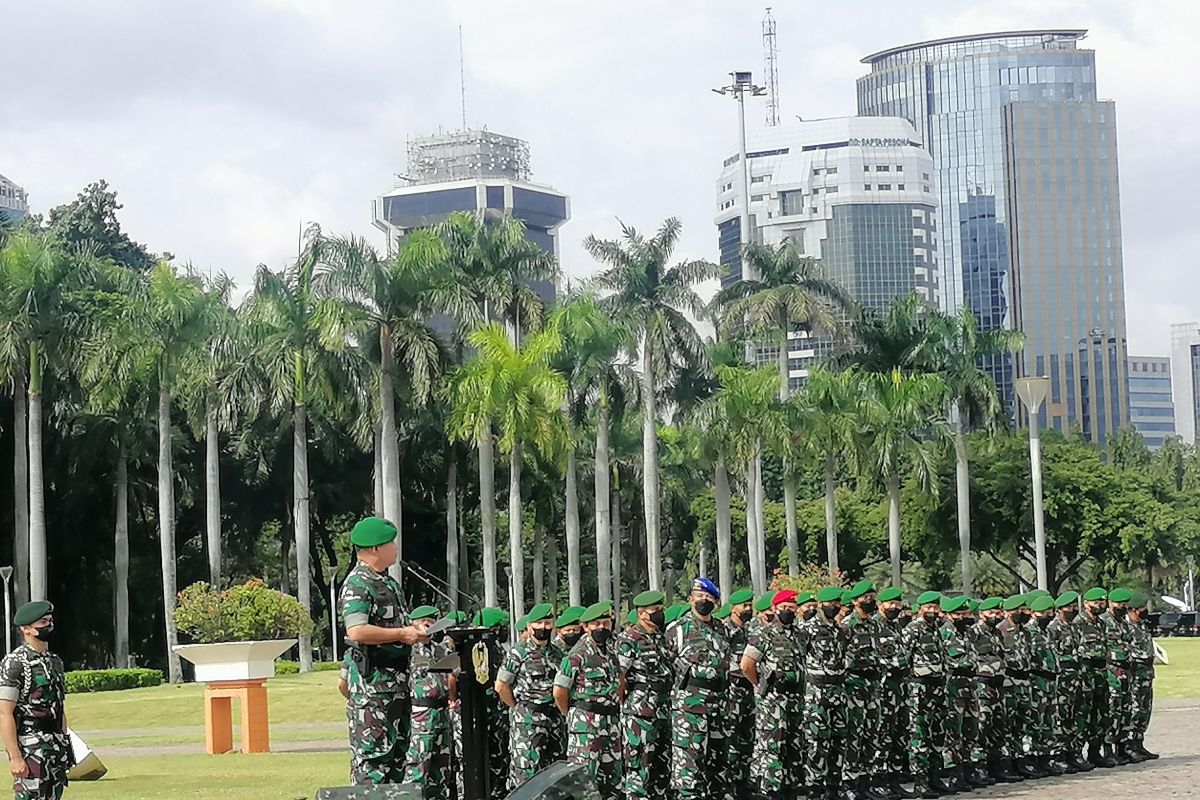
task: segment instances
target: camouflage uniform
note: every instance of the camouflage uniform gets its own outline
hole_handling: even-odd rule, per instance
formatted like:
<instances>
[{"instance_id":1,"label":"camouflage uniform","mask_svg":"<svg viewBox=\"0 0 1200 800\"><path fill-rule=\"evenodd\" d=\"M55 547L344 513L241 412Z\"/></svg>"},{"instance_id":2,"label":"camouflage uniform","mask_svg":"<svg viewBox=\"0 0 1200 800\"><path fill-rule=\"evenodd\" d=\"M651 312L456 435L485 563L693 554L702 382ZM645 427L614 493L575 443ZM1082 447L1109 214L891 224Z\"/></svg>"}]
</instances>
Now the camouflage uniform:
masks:
<instances>
[{"instance_id":1,"label":"camouflage uniform","mask_svg":"<svg viewBox=\"0 0 1200 800\"><path fill-rule=\"evenodd\" d=\"M928 624L921 618L915 618L904 630L902 642L909 659L910 670L905 689L905 695L910 729L909 750L909 769L913 778L919 781L925 780L931 773L931 757L936 743L941 741L946 707L945 675L946 671L945 652L938 626Z\"/></svg>"},{"instance_id":2,"label":"camouflage uniform","mask_svg":"<svg viewBox=\"0 0 1200 800\"><path fill-rule=\"evenodd\" d=\"M348 672L351 710L350 741L352 751L351 778L355 785L397 783L403 780L410 720L408 666L411 650L402 644L352 648ZM409 621L401 607L399 585L386 573L377 573L360 561L351 571L342 586L340 600L343 621L347 630L361 624L390 628L406 627Z\"/></svg>"},{"instance_id":3,"label":"camouflage uniform","mask_svg":"<svg viewBox=\"0 0 1200 800\"><path fill-rule=\"evenodd\" d=\"M740 660L750 637L753 623L753 619L743 625L731 624L727 633L730 644L730 663L728 701L725 713L727 742L727 772L729 783L736 795L742 795L749 791L750 769L754 749L755 733L755 695L753 687L741 671Z\"/></svg>"},{"instance_id":4,"label":"camouflage uniform","mask_svg":"<svg viewBox=\"0 0 1200 800\"><path fill-rule=\"evenodd\" d=\"M584 636L564 659L554 681L554 685L567 688L570 702L566 723L567 761L584 765L605 800L619 797L621 747L619 717L620 670L615 649L611 645L599 646L588 636Z\"/></svg>"},{"instance_id":5,"label":"camouflage uniform","mask_svg":"<svg viewBox=\"0 0 1200 800\"><path fill-rule=\"evenodd\" d=\"M979 620L967 630L965 637L975 654L978 679L976 694L976 709L977 719L968 741L972 765L984 769L995 766L1003 751L1006 730L1004 722L1003 688L1005 680L1005 658L1002 638L994 628Z\"/></svg>"},{"instance_id":6,"label":"camouflage uniform","mask_svg":"<svg viewBox=\"0 0 1200 800\"><path fill-rule=\"evenodd\" d=\"M789 628L777 621L769 625L760 627L746 645L744 655L757 663L759 683L755 706L754 743L750 777L762 794L771 795L798 784L801 779L805 752L804 741L805 720L803 667L804 663L799 633L795 625Z\"/></svg>"},{"instance_id":7,"label":"camouflage uniform","mask_svg":"<svg viewBox=\"0 0 1200 800\"><path fill-rule=\"evenodd\" d=\"M1131 679L1131 704L1125 741L1141 742L1145 735L1151 718L1153 699L1153 682L1155 674L1153 638L1146 624L1129 621L1132 647L1130 651Z\"/></svg>"},{"instance_id":8,"label":"camouflage uniform","mask_svg":"<svg viewBox=\"0 0 1200 800\"><path fill-rule=\"evenodd\" d=\"M977 739L978 720L977 707L978 663L977 656L966 634L961 632L948 620L940 630L945 653L946 679L946 713L942 742L938 749L943 769L954 769L966 766L971 759L970 743Z\"/></svg>"},{"instance_id":9,"label":"camouflage uniform","mask_svg":"<svg viewBox=\"0 0 1200 800\"><path fill-rule=\"evenodd\" d=\"M907 708L905 698L905 688L909 673L910 660L902 641L903 627L899 620L889 621L880 614L879 637L876 644L879 665L883 672L878 699L880 724L878 743L872 755L872 773L897 778L907 771L908 729Z\"/></svg>"},{"instance_id":10,"label":"camouflage uniform","mask_svg":"<svg viewBox=\"0 0 1200 800\"><path fill-rule=\"evenodd\" d=\"M1022 626L1018 627L1006 619L999 625L1000 635L1004 642L1004 735L1001 740L1004 744L1004 758L1022 759L1029 755L1025 748L1025 737L1033 723L1033 696L1029 681L1029 673L1032 663L1029 641L1029 631Z\"/></svg>"},{"instance_id":11,"label":"camouflage uniform","mask_svg":"<svg viewBox=\"0 0 1200 800\"><path fill-rule=\"evenodd\" d=\"M452 768L453 734L449 710L449 673L431 672L432 668L447 652L442 645L429 643L414 646L410 677L411 727L404 780L421 788L421 797L427 800L449 800L453 796L454 772Z\"/></svg>"},{"instance_id":12,"label":"camouflage uniform","mask_svg":"<svg viewBox=\"0 0 1200 800\"><path fill-rule=\"evenodd\" d=\"M668 794L670 782L670 715L671 665L663 634L648 632L640 626L631 626L616 639L619 666L625 677L626 694L621 708L620 723L623 744L622 757L625 797L630 798L659 798Z\"/></svg>"},{"instance_id":13,"label":"camouflage uniform","mask_svg":"<svg viewBox=\"0 0 1200 800\"><path fill-rule=\"evenodd\" d=\"M848 672L845 684L848 706L848 726L853 735L849 742L844 775L848 781L872 775L876 767L875 753L881 733L880 701L881 679L878 643L883 634L884 623L878 616L862 617L856 609L840 623L846 627L850 635L848 658Z\"/></svg>"},{"instance_id":14,"label":"camouflage uniform","mask_svg":"<svg viewBox=\"0 0 1200 800\"><path fill-rule=\"evenodd\" d=\"M800 632L805 680L804 707L804 729L809 748L804 762L806 786L815 791L822 786L826 792L836 792L841 785L846 751L847 723L847 696L844 683L847 668L850 635L846 628L819 614L801 627Z\"/></svg>"},{"instance_id":15,"label":"camouflage uniform","mask_svg":"<svg viewBox=\"0 0 1200 800\"><path fill-rule=\"evenodd\" d=\"M1060 756L1067 754L1078 756L1081 749L1080 743L1086 740L1086 721L1081 713L1083 706L1082 699L1083 685L1079 633L1077 627L1056 616L1047 629L1047 638L1058 662L1059 667L1057 701L1058 705L1054 731L1054 752Z\"/></svg>"},{"instance_id":16,"label":"camouflage uniform","mask_svg":"<svg viewBox=\"0 0 1200 800\"><path fill-rule=\"evenodd\" d=\"M510 758L509 790L515 788L555 761L562 759L565 753L565 740L562 716L554 705L552 691L555 674L564 657L562 651L552 642L541 644L533 639L526 642L519 642L510 649L496 677L511 687L516 705L511 709Z\"/></svg>"},{"instance_id":17,"label":"camouflage uniform","mask_svg":"<svg viewBox=\"0 0 1200 800\"><path fill-rule=\"evenodd\" d=\"M1078 636L1081 666L1080 673L1080 707L1078 713L1086 740L1096 745L1111 741L1108 737L1112 727L1108 680L1109 634L1104 615L1093 617L1085 609L1071 624Z\"/></svg>"},{"instance_id":18,"label":"camouflage uniform","mask_svg":"<svg viewBox=\"0 0 1200 800\"><path fill-rule=\"evenodd\" d=\"M1035 711L1030 715L1029 722L1030 751L1032 755L1043 758L1056 754L1055 731L1058 726L1059 702L1058 676L1059 668L1057 657L1049 642L1048 635L1034 620L1026 625L1030 638L1031 672L1031 703Z\"/></svg>"},{"instance_id":19,"label":"camouflage uniform","mask_svg":"<svg viewBox=\"0 0 1200 800\"><path fill-rule=\"evenodd\" d=\"M15 703L13 713L19 747L29 770L27 777L12 779L15 800L59 800L68 784L67 774L75 762L70 739L65 729L65 707L66 693L64 668L61 659L48 651L40 652L24 643L0 662L0 699Z\"/></svg>"},{"instance_id":20,"label":"camouflage uniform","mask_svg":"<svg viewBox=\"0 0 1200 800\"><path fill-rule=\"evenodd\" d=\"M718 621L701 621L688 613L667 630L667 643L674 667L673 688L671 697L672 749L672 787L676 800L708 800L728 796L726 714L729 646L725 627Z\"/></svg>"},{"instance_id":21,"label":"camouflage uniform","mask_svg":"<svg viewBox=\"0 0 1200 800\"><path fill-rule=\"evenodd\" d=\"M1131 685L1131 668L1130 650L1134 647L1131 627L1126 620L1117 620L1111 616L1111 610L1102 617L1107 631L1108 655L1107 681L1109 688L1109 716L1105 730L1106 744L1119 745L1125 741L1125 732L1130 711Z\"/></svg>"}]
</instances>

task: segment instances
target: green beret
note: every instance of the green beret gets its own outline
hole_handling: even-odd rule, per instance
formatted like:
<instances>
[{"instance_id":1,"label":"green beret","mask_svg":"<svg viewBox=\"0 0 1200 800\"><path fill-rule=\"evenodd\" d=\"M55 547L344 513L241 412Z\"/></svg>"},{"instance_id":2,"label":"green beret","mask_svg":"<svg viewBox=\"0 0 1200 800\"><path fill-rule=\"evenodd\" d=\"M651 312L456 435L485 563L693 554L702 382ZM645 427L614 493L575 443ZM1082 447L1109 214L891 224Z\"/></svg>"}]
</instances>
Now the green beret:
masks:
<instances>
[{"instance_id":1,"label":"green beret","mask_svg":"<svg viewBox=\"0 0 1200 800\"><path fill-rule=\"evenodd\" d=\"M978 605L978 610L981 611L993 610L1001 607L1004 601L1002 597L992 596L981 601Z\"/></svg>"},{"instance_id":2,"label":"green beret","mask_svg":"<svg viewBox=\"0 0 1200 800\"><path fill-rule=\"evenodd\" d=\"M353 545L364 548L380 546L394 540L397 535L397 528L391 521L378 517L367 517L356 524L352 530L350 538Z\"/></svg>"},{"instance_id":3,"label":"green beret","mask_svg":"<svg viewBox=\"0 0 1200 800\"><path fill-rule=\"evenodd\" d=\"M1107 599L1108 595L1107 591L1101 587L1093 587L1088 589L1083 596L1083 600L1088 602L1093 601L1102 601Z\"/></svg>"},{"instance_id":4,"label":"green beret","mask_svg":"<svg viewBox=\"0 0 1200 800\"><path fill-rule=\"evenodd\" d=\"M528 620L527 616L521 616L517 621L515 625L515 629L518 633L526 631Z\"/></svg>"},{"instance_id":5,"label":"green beret","mask_svg":"<svg viewBox=\"0 0 1200 800\"><path fill-rule=\"evenodd\" d=\"M930 590L919 595L916 601L917 607L932 603L938 603L941 598L941 592Z\"/></svg>"},{"instance_id":6,"label":"green beret","mask_svg":"<svg viewBox=\"0 0 1200 800\"><path fill-rule=\"evenodd\" d=\"M53 604L45 600L38 600L23 604L15 613L12 619L12 624L18 627L29 626L48 615L53 614L54 610Z\"/></svg>"},{"instance_id":7,"label":"green beret","mask_svg":"<svg viewBox=\"0 0 1200 800\"><path fill-rule=\"evenodd\" d=\"M750 589L739 589L730 595L728 602L731 607L734 606L752 602L754 598L753 593Z\"/></svg>"},{"instance_id":8,"label":"green beret","mask_svg":"<svg viewBox=\"0 0 1200 800\"><path fill-rule=\"evenodd\" d=\"M486 607L475 613L472 621L473 625L486 628L498 628L506 626L510 622L510 617L504 610L494 607Z\"/></svg>"},{"instance_id":9,"label":"green beret","mask_svg":"<svg viewBox=\"0 0 1200 800\"><path fill-rule=\"evenodd\" d=\"M1027 593L1026 592L1026 597L1029 601L1038 596L1045 596L1054 597L1048 590L1042 589L1034 589Z\"/></svg>"},{"instance_id":10,"label":"green beret","mask_svg":"<svg viewBox=\"0 0 1200 800\"><path fill-rule=\"evenodd\" d=\"M665 604L665 596L663 592L659 591L647 591L639 594L634 597L633 602L634 607L639 608Z\"/></svg>"},{"instance_id":11,"label":"green beret","mask_svg":"<svg viewBox=\"0 0 1200 800\"><path fill-rule=\"evenodd\" d=\"M919 613L920 608L920 604L918 602L914 602L910 609L913 614Z\"/></svg>"},{"instance_id":12,"label":"green beret","mask_svg":"<svg viewBox=\"0 0 1200 800\"><path fill-rule=\"evenodd\" d=\"M435 618L439 617L440 613L439 609L431 605L423 605L414 609L410 615L410 620L417 620L429 618Z\"/></svg>"},{"instance_id":13,"label":"green beret","mask_svg":"<svg viewBox=\"0 0 1200 800\"><path fill-rule=\"evenodd\" d=\"M1066 591L1059 596L1055 602L1055 607L1060 608L1077 605L1079 598L1078 592L1072 591Z\"/></svg>"},{"instance_id":14,"label":"green beret","mask_svg":"<svg viewBox=\"0 0 1200 800\"><path fill-rule=\"evenodd\" d=\"M889 587L880 591L877 597L878 602L888 602L902 599L902 590L895 587Z\"/></svg>"},{"instance_id":15,"label":"green beret","mask_svg":"<svg viewBox=\"0 0 1200 800\"><path fill-rule=\"evenodd\" d=\"M848 604L852 601L851 593L849 589L843 589L840 596L841 602L843 604Z\"/></svg>"},{"instance_id":16,"label":"green beret","mask_svg":"<svg viewBox=\"0 0 1200 800\"><path fill-rule=\"evenodd\" d=\"M531 608L525 617L527 623L538 622L548 619L553 619L553 607L548 603L540 603Z\"/></svg>"},{"instance_id":17,"label":"green beret","mask_svg":"<svg viewBox=\"0 0 1200 800\"><path fill-rule=\"evenodd\" d=\"M467 620L467 614L463 611L459 610L448 613L445 618L453 620L457 623L465 623Z\"/></svg>"},{"instance_id":18,"label":"green beret","mask_svg":"<svg viewBox=\"0 0 1200 800\"><path fill-rule=\"evenodd\" d=\"M947 596L942 596L939 600L940 610L947 613L959 611L966 606L966 596L951 597Z\"/></svg>"},{"instance_id":19,"label":"green beret","mask_svg":"<svg viewBox=\"0 0 1200 800\"><path fill-rule=\"evenodd\" d=\"M821 603L841 603L843 590L839 587L835 586L828 586L819 590L816 596L816 600Z\"/></svg>"},{"instance_id":20,"label":"green beret","mask_svg":"<svg viewBox=\"0 0 1200 800\"><path fill-rule=\"evenodd\" d=\"M1029 604L1031 611L1036 612L1042 612L1054 608L1055 601L1053 597L1046 595L1040 595L1032 599Z\"/></svg>"},{"instance_id":21,"label":"green beret","mask_svg":"<svg viewBox=\"0 0 1200 800\"><path fill-rule=\"evenodd\" d=\"M774 593L768 592L760 596L753 604L754 611L763 612L771 610Z\"/></svg>"},{"instance_id":22,"label":"green beret","mask_svg":"<svg viewBox=\"0 0 1200 800\"><path fill-rule=\"evenodd\" d=\"M816 597L813 592L806 591L798 593L794 601L797 605L801 605L815 601Z\"/></svg>"},{"instance_id":23,"label":"green beret","mask_svg":"<svg viewBox=\"0 0 1200 800\"><path fill-rule=\"evenodd\" d=\"M1025 595L1020 594L1009 597L1003 601L1002 607L1004 611L1013 611L1022 608L1026 603Z\"/></svg>"},{"instance_id":24,"label":"green beret","mask_svg":"<svg viewBox=\"0 0 1200 800\"><path fill-rule=\"evenodd\" d=\"M979 610L979 601L973 598L967 598L967 608L970 612L974 613Z\"/></svg>"},{"instance_id":25,"label":"green beret","mask_svg":"<svg viewBox=\"0 0 1200 800\"><path fill-rule=\"evenodd\" d=\"M561 613L556 621L556 627L562 627L579 624L582 615L586 608L581 606L570 606Z\"/></svg>"},{"instance_id":26,"label":"green beret","mask_svg":"<svg viewBox=\"0 0 1200 800\"><path fill-rule=\"evenodd\" d=\"M580 619L581 623L586 623L599 620L611 615L613 611L613 605L611 601L602 601L589 605Z\"/></svg>"},{"instance_id":27,"label":"green beret","mask_svg":"<svg viewBox=\"0 0 1200 800\"><path fill-rule=\"evenodd\" d=\"M1144 608L1149 603L1150 597L1144 592L1139 591L1134 593L1129 605L1133 608Z\"/></svg>"},{"instance_id":28,"label":"green beret","mask_svg":"<svg viewBox=\"0 0 1200 800\"><path fill-rule=\"evenodd\" d=\"M673 622L679 619L683 614L687 612L690 607L688 603L677 603L666 609L664 616L667 623Z\"/></svg>"},{"instance_id":29,"label":"green beret","mask_svg":"<svg viewBox=\"0 0 1200 800\"><path fill-rule=\"evenodd\" d=\"M637 624L637 608L631 608L627 615L628 624L632 625Z\"/></svg>"},{"instance_id":30,"label":"green beret","mask_svg":"<svg viewBox=\"0 0 1200 800\"><path fill-rule=\"evenodd\" d=\"M850 590L850 599L857 599L869 593L873 593L875 589L872 581L863 579L853 585Z\"/></svg>"},{"instance_id":31,"label":"green beret","mask_svg":"<svg viewBox=\"0 0 1200 800\"><path fill-rule=\"evenodd\" d=\"M727 619L730 615L730 607L726 604L717 609L713 614L713 617L719 619Z\"/></svg>"},{"instance_id":32,"label":"green beret","mask_svg":"<svg viewBox=\"0 0 1200 800\"><path fill-rule=\"evenodd\" d=\"M1109 592L1108 599L1111 602L1129 602L1132 598L1132 592L1125 588L1116 588Z\"/></svg>"}]
</instances>

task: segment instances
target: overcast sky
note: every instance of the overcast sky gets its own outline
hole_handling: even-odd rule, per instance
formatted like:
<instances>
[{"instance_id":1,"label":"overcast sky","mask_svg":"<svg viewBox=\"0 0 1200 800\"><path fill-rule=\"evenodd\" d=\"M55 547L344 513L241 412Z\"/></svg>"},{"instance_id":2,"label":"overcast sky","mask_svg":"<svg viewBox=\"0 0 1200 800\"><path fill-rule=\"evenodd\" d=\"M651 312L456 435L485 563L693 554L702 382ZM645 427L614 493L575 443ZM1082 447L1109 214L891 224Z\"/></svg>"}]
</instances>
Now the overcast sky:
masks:
<instances>
[{"instance_id":1,"label":"overcast sky","mask_svg":"<svg viewBox=\"0 0 1200 800\"><path fill-rule=\"evenodd\" d=\"M406 137L461 127L458 26L464 26L467 122L531 141L534 177L571 195L573 218L561 231L563 267L579 276L595 269L579 242L590 233L614 237L619 219L648 230L674 214L685 223L680 256L716 258L714 183L723 157L736 148L735 104L710 92L734 68L762 73L761 21L765 3L678 0L446 2L399 0L210 0L201 4L155 0L0 0L0 172L26 187L36 212L69 200L88 182L104 177L120 192L125 229L152 248L247 281L257 263L281 264L294 254L300 223L318 220L328 231L364 233L383 246L370 221L370 199L393 186L393 174L404 169ZM1200 3L1037 0L902 3L777 1L782 109L786 118L852 115L862 56L887 47L950 35L1045 27L1088 28L1084 45L1096 50L1100 96L1117 100L1129 345L1133 354L1167 354L1170 322L1200 320L1200 215L1196 30L1200 28ZM751 124L760 124L764 110L757 100L747 108Z\"/></svg>"}]
</instances>

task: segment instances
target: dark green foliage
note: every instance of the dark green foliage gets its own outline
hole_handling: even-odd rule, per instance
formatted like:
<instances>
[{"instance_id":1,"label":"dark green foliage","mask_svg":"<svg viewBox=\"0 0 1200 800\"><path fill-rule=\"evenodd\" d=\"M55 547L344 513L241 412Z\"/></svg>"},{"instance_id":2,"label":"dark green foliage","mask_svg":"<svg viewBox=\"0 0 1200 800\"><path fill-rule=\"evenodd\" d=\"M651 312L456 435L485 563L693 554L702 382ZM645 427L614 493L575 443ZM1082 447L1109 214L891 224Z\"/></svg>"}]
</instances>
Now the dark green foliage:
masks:
<instances>
[{"instance_id":1,"label":"dark green foliage","mask_svg":"<svg viewBox=\"0 0 1200 800\"><path fill-rule=\"evenodd\" d=\"M294 638L312 631L313 623L297 600L267 586L261 580L254 580L221 592L204 582L198 582L180 591L176 619L180 632L187 634L200 643L231 642Z\"/></svg>"},{"instance_id":2,"label":"dark green foliage","mask_svg":"<svg viewBox=\"0 0 1200 800\"><path fill-rule=\"evenodd\" d=\"M290 660L279 660L275 662L275 675L290 675L299 673L299 662ZM330 672L339 671L342 666L342 662L338 661L326 661L324 662L314 662L313 667L313 672Z\"/></svg>"},{"instance_id":3,"label":"dark green foliage","mask_svg":"<svg viewBox=\"0 0 1200 800\"><path fill-rule=\"evenodd\" d=\"M139 668L135 669L115 669L70 671L65 674L67 694L75 694L143 688L159 686L163 681L163 672L159 670Z\"/></svg>"}]
</instances>

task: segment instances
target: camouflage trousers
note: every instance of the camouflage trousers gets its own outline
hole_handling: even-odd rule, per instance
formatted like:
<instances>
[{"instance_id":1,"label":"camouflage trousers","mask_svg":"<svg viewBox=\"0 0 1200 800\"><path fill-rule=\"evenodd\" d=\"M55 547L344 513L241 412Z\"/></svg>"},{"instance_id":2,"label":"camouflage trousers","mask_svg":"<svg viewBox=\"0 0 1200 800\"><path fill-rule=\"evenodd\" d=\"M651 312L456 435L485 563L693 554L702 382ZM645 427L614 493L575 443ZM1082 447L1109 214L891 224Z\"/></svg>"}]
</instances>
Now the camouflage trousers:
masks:
<instances>
[{"instance_id":1,"label":"camouflage trousers","mask_svg":"<svg viewBox=\"0 0 1200 800\"><path fill-rule=\"evenodd\" d=\"M411 726L405 771L405 782L421 787L420 796L426 800L449 800L456 796L454 771L452 767L453 741L453 730L448 707L431 708L414 705L411 716Z\"/></svg>"},{"instance_id":2,"label":"camouflage trousers","mask_svg":"<svg viewBox=\"0 0 1200 800\"><path fill-rule=\"evenodd\" d=\"M878 775L899 774L908 770L905 755L908 745L908 732L909 728L905 695L905 680L899 673L889 672L878 686L879 717L879 735L878 742L872 753L871 774Z\"/></svg>"},{"instance_id":3,"label":"camouflage trousers","mask_svg":"<svg viewBox=\"0 0 1200 800\"><path fill-rule=\"evenodd\" d=\"M452 761L457 793L456 797L462 798L464 794L463 773L463 756L462 745L463 739L462 716L458 705L450 709L450 714L452 742Z\"/></svg>"},{"instance_id":4,"label":"camouflage trousers","mask_svg":"<svg viewBox=\"0 0 1200 800\"><path fill-rule=\"evenodd\" d=\"M943 723L941 740L937 747L943 769L951 769L965 765L971 760L970 742L976 738L978 721L977 714L976 689L977 680L976 676L952 675L947 679L945 689L946 711Z\"/></svg>"},{"instance_id":5,"label":"camouflage trousers","mask_svg":"<svg viewBox=\"0 0 1200 800\"><path fill-rule=\"evenodd\" d=\"M847 743L848 749L844 771L847 780L869 775L875 771L874 755L879 745L879 740L882 733L882 720L880 714L880 680L876 677L855 674L848 675L844 684L847 702L847 721L849 730L854 733Z\"/></svg>"},{"instance_id":6,"label":"camouflage trousers","mask_svg":"<svg viewBox=\"0 0 1200 800\"><path fill-rule=\"evenodd\" d=\"M722 693L712 690L686 686L673 690L671 700L672 748L671 755L671 785L675 800L711 800L728 796L729 790L726 774L729 741L726 729L725 699Z\"/></svg>"},{"instance_id":7,"label":"camouflage trousers","mask_svg":"<svg viewBox=\"0 0 1200 800\"><path fill-rule=\"evenodd\" d=\"M389 693L353 693L350 700L351 782L356 785L372 785L403 782L410 721L410 706L408 696Z\"/></svg>"},{"instance_id":8,"label":"camouflage trousers","mask_svg":"<svg viewBox=\"0 0 1200 800\"><path fill-rule=\"evenodd\" d=\"M564 757L565 749L562 717L556 709L552 711L547 708L535 708L519 704L510 714L510 771L507 788L514 789L554 762Z\"/></svg>"},{"instance_id":9,"label":"camouflage trousers","mask_svg":"<svg viewBox=\"0 0 1200 800\"><path fill-rule=\"evenodd\" d=\"M1131 674L1129 662L1121 662L1119 666L1111 665L1107 671L1107 680L1109 688L1109 715L1105 741L1109 744L1118 744L1125 741L1130 711L1131 683Z\"/></svg>"},{"instance_id":10,"label":"camouflage trousers","mask_svg":"<svg viewBox=\"0 0 1200 800\"><path fill-rule=\"evenodd\" d=\"M941 676L931 676L927 679L913 678L906 683L905 693L909 725L908 759L910 773L914 776L928 776L931 766L931 756L935 751L935 743L942 740L942 727L946 711L946 700L945 685Z\"/></svg>"},{"instance_id":11,"label":"camouflage trousers","mask_svg":"<svg viewBox=\"0 0 1200 800\"><path fill-rule=\"evenodd\" d=\"M664 708L658 717L646 717L622 713L620 719L621 752L624 796L628 798L662 798L669 793L670 779L671 726Z\"/></svg>"},{"instance_id":12,"label":"camouflage trousers","mask_svg":"<svg viewBox=\"0 0 1200 800\"><path fill-rule=\"evenodd\" d=\"M59 800L67 786L67 774L75 762L69 737L62 733L34 733L17 737L29 771L27 778L13 778L14 800Z\"/></svg>"},{"instance_id":13,"label":"camouflage trousers","mask_svg":"<svg viewBox=\"0 0 1200 800\"><path fill-rule=\"evenodd\" d=\"M1085 741L1111 743L1110 732L1112 727L1108 677L1108 668L1085 667L1081 671L1081 700L1080 717L1084 721Z\"/></svg>"},{"instance_id":14,"label":"camouflage trousers","mask_svg":"<svg viewBox=\"0 0 1200 800\"><path fill-rule=\"evenodd\" d=\"M1082 674L1077 666L1063 667L1057 679L1057 706L1054 724L1053 744L1055 754L1078 753L1086 739L1086 720L1082 718Z\"/></svg>"},{"instance_id":15,"label":"camouflage trousers","mask_svg":"<svg viewBox=\"0 0 1200 800\"><path fill-rule=\"evenodd\" d=\"M769 689L756 697L756 714L753 726L755 737L753 752L752 780L762 794L770 795L799 784L803 777L803 765L805 758L806 700L802 685L796 684L789 686Z\"/></svg>"},{"instance_id":16,"label":"camouflage trousers","mask_svg":"<svg viewBox=\"0 0 1200 800\"><path fill-rule=\"evenodd\" d=\"M508 795L507 786L510 770L510 722L509 709L489 690L487 696L487 716L489 749L490 755L489 767L491 792L489 797L493 800L501 800Z\"/></svg>"},{"instance_id":17,"label":"camouflage trousers","mask_svg":"<svg viewBox=\"0 0 1200 800\"><path fill-rule=\"evenodd\" d=\"M805 684L804 701L804 733L808 746L808 753L804 761L805 783L811 790L820 787L834 789L842 784L847 734L847 697L845 687L839 683L819 683L811 679Z\"/></svg>"},{"instance_id":18,"label":"camouflage trousers","mask_svg":"<svg viewBox=\"0 0 1200 800\"><path fill-rule=\"evenodd\" d=\"M1002 737L1003 745L1002 756L1014 759L1027 757L1025 738L1030 728L1031 718L1034 713L1030 682L1028 678L1009 675L1005 678L1004 701L1004 733Z\"/></svg>"},{"instance_id":19,"label":"camouflage trousers","mask_svg":"<svg viewBox=\"0 0 1200 800\"><path fill-rule=\"evenodd\" d=\"M1028 733L1030 742L1030 755L1041 757L1053 755L1055 751L1055 733L1059 711L1059 692L1057 676L1034 675L1030 680L1031 686L1031 713L1029 719Z\"/></svg>"},{"instance_id":20,"label":"camouflage trousers","mask_svg":"<svg viewBox=\"0 0 1200 800\"><path fill-rule=\"evenodd\" d=\"M567 739L566 757L569 762L584 765L604 800L612 800L619 796L621 766L618 760L621 753L620 720L617 714L602 714L571 707L568 712L566 723Z\"/></svg>"},{"instance_id":21,"label":"camouflage trousers","mask_svg":"<svg viewBox=\"0 0 1200 800\"><path fill-rule=\"evenodd\" d=\"M731 685L727 698L728 702L725 714L725 727L728 745L726 749L727 761L726 773L729 783L735 794L743 794L749 791L751 776L751 765L753 757L755 741L755 723L756 715L754 690L744 678L739 678Z\"/></svg>"},{"instance_id":22,"label":"camouflage trousers","mask_svg":"<svg viewBox=\"0 0 1200 800\"><path fill-rule=\"evenodd\" d=\"M999 757L1003 751L1006 731L1004 721L1003 676L979 677L976 692L976 719L971 729L968 744L971 762L975 764L986 764L993 759Z\"/></svg>"},{"instance_id":23,"label":"camouflage trousers","mask_svg":"<svg viewBox=\"0 0 1200 800\"><path fill-rule=\"evenodd\" d=\"M1153 702L1153 684L1155 672L1153 664L1136 664L1132 669L1131 688L1131 708L1129 716L1130 722L1127 739L1139 740L1144 737L1151 719Z\"/></svg>"}]
</instances>

